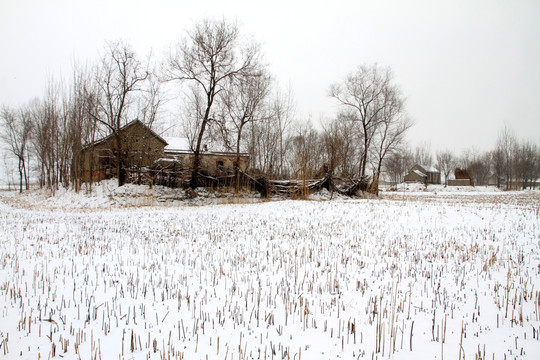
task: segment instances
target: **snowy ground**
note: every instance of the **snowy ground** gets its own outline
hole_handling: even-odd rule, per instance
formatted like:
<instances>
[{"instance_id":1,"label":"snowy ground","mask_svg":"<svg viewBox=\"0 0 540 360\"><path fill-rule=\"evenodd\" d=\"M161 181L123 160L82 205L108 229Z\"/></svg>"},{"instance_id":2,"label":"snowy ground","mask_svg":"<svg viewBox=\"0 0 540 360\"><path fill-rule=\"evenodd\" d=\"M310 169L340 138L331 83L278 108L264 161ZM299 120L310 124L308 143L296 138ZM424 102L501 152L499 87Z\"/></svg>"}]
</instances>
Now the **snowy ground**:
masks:
<instances>
[{"instance_id":1,"label":"snowy ground","mask_svg":"<svg viewBox=\"0 0 540 360\"><path fill-rule=\"evenodd\" d=\"M340 198L329 201L262 201L252 194L241 199L213 193L186 202L180 192L129 186L116 189L111 183L95 188L92 195L59 192L54 198L40 192L22 194L0 192L0 358L27 359L62 357L73 359L352 359L401 359L484 358L489 359L540 358L540 193L406 191L383 193L380 199L354 200ZM321 193L314 198L323 199L330 194Z\"/></svg>"}]
</instances>

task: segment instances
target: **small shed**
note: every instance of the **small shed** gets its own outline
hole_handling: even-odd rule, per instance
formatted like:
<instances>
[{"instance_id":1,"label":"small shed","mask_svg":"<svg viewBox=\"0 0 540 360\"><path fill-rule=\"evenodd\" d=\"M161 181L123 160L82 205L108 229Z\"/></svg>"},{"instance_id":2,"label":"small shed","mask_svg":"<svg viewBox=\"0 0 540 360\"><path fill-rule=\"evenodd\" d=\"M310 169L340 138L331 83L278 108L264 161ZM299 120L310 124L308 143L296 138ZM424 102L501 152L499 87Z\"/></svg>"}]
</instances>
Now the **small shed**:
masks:
<instances>
[{"instance_id":1,"label":"small shed","mask_svg":"<svg viewBox=\"0 0 540 360\"><path fill-rule=\"evenodd\" d=\"M474 186L474 182L468 171L466 169L456 168L454 172L455 179L448 180L448 186Z\"/></svg>"},{"instance_id":2,"label":"small shed","mask_svg":"<svg viewBox=\"0 0 540 360\"><path fill-rule=\"evenodd\" d=\"M409 172L404 178L404 182L417 182L425 184L425 185L430 184L440 184L440 172L432 166L427 166L416 164L418 165L413 166Z\"/></svg>"}]
</instances>

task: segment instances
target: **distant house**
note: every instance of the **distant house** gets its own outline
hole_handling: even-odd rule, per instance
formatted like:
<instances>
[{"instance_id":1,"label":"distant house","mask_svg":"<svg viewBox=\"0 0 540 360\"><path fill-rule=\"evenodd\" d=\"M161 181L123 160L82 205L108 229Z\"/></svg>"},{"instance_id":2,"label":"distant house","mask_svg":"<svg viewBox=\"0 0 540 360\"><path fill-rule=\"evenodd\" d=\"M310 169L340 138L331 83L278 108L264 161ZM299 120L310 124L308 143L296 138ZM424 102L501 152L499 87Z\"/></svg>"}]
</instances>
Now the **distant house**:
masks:
<instances>
[{"instance_id":1,"label":"distant house","mask_svg":"<svg viewBox=\"0 0 540 360\"><path fill-rule=\"evenodd\" d=\"M404 180L406 182L417 182L422 183L426 185L429 184L440 184L441 180L440 173L438 170L433 167L420 165L416 164L418 165L413 166L407 175L405 175Z\"/></svg>"},{"instance_id":2,"label":"distant house","mask_svg":"<svg viewBox=\"0 0 540 360\"><path fill-rule=\"evenodd\" d=\"M501 186L505 183L504 178L500 177L495 174L492 174L488 179L488 186L493 186L497 187Z\"/></svg>"},{"instance_id":3,"label":"distant house","mask_svg":"<svg viewBox=\"0 0 540 360\"><path fill-rule=\"evenodd\" d=\"M120 147L126 161L123 165L125 169L140 169L158 166L166 167L173 163L176 168L189 169L193 166L194 153L191 149L188 139L176 137L162 137L137 119L123 126L120 130L121 145ZM110 135L91 143L82 149L82 161L81 178L85 181L98 181L116 176L117 162L116 158L117 145L114 137ZM240 159L239 168L244 171L248 168L249 160L249 154L232 152L217 152L209 151L206 147L200 153L202 170L210 175L219 175L225 172L232 172L238 155Z\"/></svg>"},{"instance_id":4,"label":"distant house","mask_svg":"<svg viewBox=\"0 0 540 360\"><path fill-rule=\"evenodd\" d=\"M467 170L459 168L455 168L454 173L455 179L452 179L448 180L448 186L474 186L474 182L472 178L469 174Z\"/></svg>"}]
</instances>

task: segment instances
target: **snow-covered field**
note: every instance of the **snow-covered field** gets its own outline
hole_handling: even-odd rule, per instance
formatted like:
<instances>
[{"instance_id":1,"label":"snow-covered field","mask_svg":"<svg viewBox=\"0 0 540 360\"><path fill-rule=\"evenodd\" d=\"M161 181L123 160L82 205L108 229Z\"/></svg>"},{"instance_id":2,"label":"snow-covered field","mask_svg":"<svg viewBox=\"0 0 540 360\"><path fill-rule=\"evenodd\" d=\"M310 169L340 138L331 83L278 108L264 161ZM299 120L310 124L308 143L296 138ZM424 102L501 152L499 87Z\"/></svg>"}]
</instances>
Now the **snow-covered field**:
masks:
<instances>
[{"instance_id":1,"label":"snow-covered field","mask_svg":"<svg viewBox=\"0 0 540 360\"><path fill-rule=\"evenodd\" d=\"M380 199L316 201L261 201L253 196L236 205L226 198L210 196L194 204L181 200L181 193L153 197L156 189L122 187L108 191L98 190L91 196L67 192L50 199L37 191L29 194L0 193L0 359L45 359L49 358L90 359L438 359L539 359L540 355L540 198L539 192L504 193L488 192L439 194L435 191L384 193Z\"/></svg>"}]
</instances>

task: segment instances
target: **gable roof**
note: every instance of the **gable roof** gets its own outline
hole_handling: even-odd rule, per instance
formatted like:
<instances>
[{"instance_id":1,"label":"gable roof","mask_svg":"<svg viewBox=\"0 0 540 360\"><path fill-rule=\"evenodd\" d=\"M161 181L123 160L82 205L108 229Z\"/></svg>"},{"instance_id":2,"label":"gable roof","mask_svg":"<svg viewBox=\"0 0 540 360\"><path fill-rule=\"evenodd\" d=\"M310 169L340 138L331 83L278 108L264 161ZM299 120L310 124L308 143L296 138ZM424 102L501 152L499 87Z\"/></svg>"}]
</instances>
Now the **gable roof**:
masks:
<instances>
[{"instance_id":1,"label":"gable roof","mask_svg":"<svg viewBox=\"0 0 540 360\"><path fill-rule=\"evenodd\" d=\"M137 119L136 119L119 128L119 132L120 132L124 131L129 128L137 125L142 127L146 130L153 136L163 143L164 145L168 144L166 140L155 132L149 127L139 120ZM95 146L108 141L109 139L113 137L112 133L105 137L85 146L83 150L91 146Z\"/></svg>"}]
</instances>

